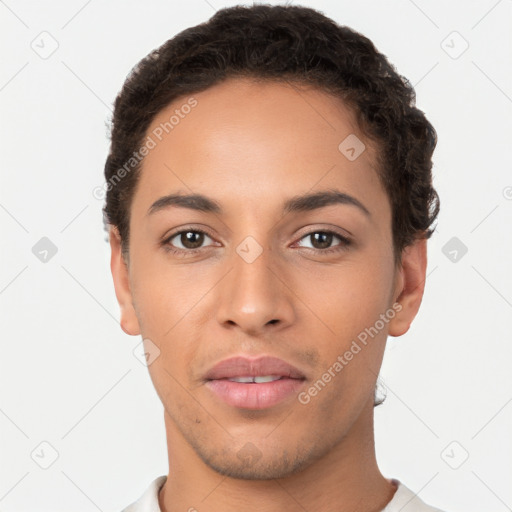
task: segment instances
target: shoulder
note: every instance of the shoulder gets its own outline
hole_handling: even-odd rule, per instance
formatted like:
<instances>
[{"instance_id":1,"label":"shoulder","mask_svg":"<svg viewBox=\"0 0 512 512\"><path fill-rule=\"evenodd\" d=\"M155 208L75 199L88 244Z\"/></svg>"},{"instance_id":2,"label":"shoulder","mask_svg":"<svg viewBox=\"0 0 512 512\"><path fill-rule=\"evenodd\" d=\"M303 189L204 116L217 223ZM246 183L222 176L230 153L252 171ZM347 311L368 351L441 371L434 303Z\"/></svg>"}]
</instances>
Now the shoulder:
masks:
<instances>
[{"instance_id":1,"label":"shoulder","mask_svg":"<svg viewBox=\"0 0 512 512\"><path fill-rule=\"evenodd\" d=\"M381 511L384 512L444 512L439 509L431 506L427 504L419 498L417 494L403 484L403 483L396 479L391 479L393 483L398 487L393 497L386 507Z\"/></svg>"},{"instance_id":2,"label":"shoulder","mask_svg":"<svg viewBox=\"0 0 512 512\"><path fill-rule=\"evenodd\" d=\"M166 481L167 476L163 475L155 479L151 483L146 489L140 498L122 510L122 512L160 512L160 509L158 501L158 494L160 489Z\"/></svg>"},{"instance_id":3,"label":"shoulder","mask_svg":"<svg viewBox=\"0 0 512 512\"><path fill-rule=\"evenodd\" d=\"M381 512L442 512L441 510L428 505L418 497L419 496L397 479L391 479L397 487L397 489L392 499ZM161 512L158 501L158 492L165 482L167 477L164 475L153 480L139 499L122 510L122 512Z\"/></svg>"}]
</instances>

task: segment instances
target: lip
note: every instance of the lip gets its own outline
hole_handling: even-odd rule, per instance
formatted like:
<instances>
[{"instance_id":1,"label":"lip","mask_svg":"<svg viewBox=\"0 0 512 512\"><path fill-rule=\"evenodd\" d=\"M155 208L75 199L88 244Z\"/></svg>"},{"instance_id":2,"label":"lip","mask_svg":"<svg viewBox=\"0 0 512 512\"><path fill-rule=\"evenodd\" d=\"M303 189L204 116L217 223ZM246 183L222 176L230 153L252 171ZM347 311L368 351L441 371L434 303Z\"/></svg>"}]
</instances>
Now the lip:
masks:
<instances>
[{"instance_id":1,"label":"lip","mask_svg":"<svg viewBox=\"0 0 512 512\"><path fill-rule=\"evenodd\" d=\"M305 378L304 374L294 366L281 359L270 356L262 356L255 358L251 358L243 356L236 356L224 360L212 367L205 375L205 380L211 380L247 376L252 376L277 375L284 377L300 379Z\"/></svg>"},{"instance_id":2,"label":"lip","mask_svg":"<svg viewBox=\"0 0 512 512\"><path fill-rule=\"evenodd\" d=\"M306 377L299 369L279 358L268 356L253 358L238 356L225 359L210 369L205 375L206 385L215 395L229 405L236 407L250 409L265 409L278 404L293 394L297 394L304 383ZM257 383L241 383L228 380L230 378L249 376L254 377L268 375L280 376L279 379L271 382Z\"/></svg>"}]
</instances>

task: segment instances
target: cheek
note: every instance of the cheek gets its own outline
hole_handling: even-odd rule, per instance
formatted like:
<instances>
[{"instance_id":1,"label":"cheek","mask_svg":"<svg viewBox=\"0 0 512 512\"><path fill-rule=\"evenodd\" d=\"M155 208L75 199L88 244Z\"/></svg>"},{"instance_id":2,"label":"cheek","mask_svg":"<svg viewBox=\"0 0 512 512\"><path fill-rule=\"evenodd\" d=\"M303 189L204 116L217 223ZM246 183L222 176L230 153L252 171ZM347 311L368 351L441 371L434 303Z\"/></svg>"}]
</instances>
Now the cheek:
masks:
<instances>
[{"instance_id":1,"label":"cheek","mask_svg":"<svg viewBox=\"0 0 512 512\"><path fill-rule=\"evenodd\" d=\"M353 264L331 269L308 283L307 297L312 310L316 312L318 316L315 320L319 328L326 330L326 335L330 335L346 341L350 338L356 337L363 330L372 326L389 307L388 300L390 294L392 282L392 274L387 267L381 267L378 262L364 262L364 264ZM324 326L319 319L323 320Z\"/></svg>"},{"instance_id":2,"label":"cheek","mask_svg":"<svg viewBox=\"0 0 512 512\"><path fill-rule=\"evenodd\" d=\"M165 263L164 258L155 258L147 259L140 257L133 261L132 284L132 295L136 312L143 335L149 337L153 336L165 339L182 326L181 322L200 301L205 292L207 283L198 278L197 273L193 275L189 272L184 271Z\"/></svg>"},{"instance_id":3,"label":"cheek","mask_svg":"<svg viewBox=\"0 0 512 512\"><path fill-rule=\"evenodd\" d=\"M208 289L208 283L189 275L191 272L180 272L168 265L162 265L153 260L152 264L147 265L143 258L139 258L133 268L132 294L136 313L139 323L142 337L151 339L159 349L158 359L148 368L156 387L162 384L163 388L176 387L171 376L184 383L187 379L185 371L197 352L200 327L197 316L200 310L198 306Z\"/></svg>"},{"instance_id":4,"label":"cheek","mask_svg":"<svg viewBox=\"0 0 512 512\"><path fill-rule=\"evenodd\" d=\"M312 335L319 342L316 346L322 354L322 360L317 377L323 382L328 381L329 390L319 402L328 403L332 400L337 403L337 396L343 395L349 404L372 393L382 360L389 322L394 316L395 311L390 309L388 302L392 274L383 264L376 261L371 263L367 262L362 265L354 264L339 270L334 276L331 272L329 284L316 282L311 291L318 298L316 311L322 322L315 317Z\"/></svg>"}]
</instances>

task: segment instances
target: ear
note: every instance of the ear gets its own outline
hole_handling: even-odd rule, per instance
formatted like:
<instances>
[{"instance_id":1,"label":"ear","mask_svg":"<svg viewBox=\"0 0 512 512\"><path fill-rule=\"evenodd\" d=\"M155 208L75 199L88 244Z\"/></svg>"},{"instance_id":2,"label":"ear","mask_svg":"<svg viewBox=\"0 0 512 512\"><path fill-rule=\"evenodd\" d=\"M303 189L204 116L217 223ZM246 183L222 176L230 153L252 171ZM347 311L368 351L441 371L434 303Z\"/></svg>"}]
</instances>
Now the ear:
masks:
<instances>
[{"instance_id":1,"label":"ear","mask_svg":"<svg viewBox=\"0 0 512 512\"><path fill-rule=\"evenodd\" d=\"M397 276L395 288L395 301L401 305L401 309L397 313L394 318L390 320L388 333L392 336L400 336L404 334L409 330L410 326L418 311L423 297L426 276L427 258L427 239L417 239L414 243L406 247L402 252L402 265L397 271Z\"/></svg>"},{"instance_id":2,"label":"ear","mask_svg":"<svg viewBox=\"0 0 512 512\"><path fill-rule=\"evenodd\" d=\"M122 254L121 243L121 238L116 227L110 226L109 238L111 249L111 269L115 290L116 297L120 307L121 316L120 323L122 330L129 335L140 335L140 329L138 321L136 316L130 288L129 273L128 266Z\"/></svg>"}]
</instances>

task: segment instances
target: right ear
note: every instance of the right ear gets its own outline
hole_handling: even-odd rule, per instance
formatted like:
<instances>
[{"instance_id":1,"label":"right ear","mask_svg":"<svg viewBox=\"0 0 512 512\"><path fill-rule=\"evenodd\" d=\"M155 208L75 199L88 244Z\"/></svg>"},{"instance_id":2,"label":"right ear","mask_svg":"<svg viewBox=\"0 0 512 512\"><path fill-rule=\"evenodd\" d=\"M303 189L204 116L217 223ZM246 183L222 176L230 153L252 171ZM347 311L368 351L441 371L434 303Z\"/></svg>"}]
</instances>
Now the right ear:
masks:
<instances>
[{"instance_id":1,"label":"right ear","mask_svg":"<svg viewBox=\"0 0 512 512\"><path fill-rule=\"evenodd\" d=\"M125 260L122 253L121 238L118 229L114 226L110 226L109 234L109 238L111 250L111 267L116 297L119 304L121 313L120 324L123 331L130 335L140 335L140 326L133 305L133 301L130 286L128 265Z\"/></svg>"}]
</instances>

